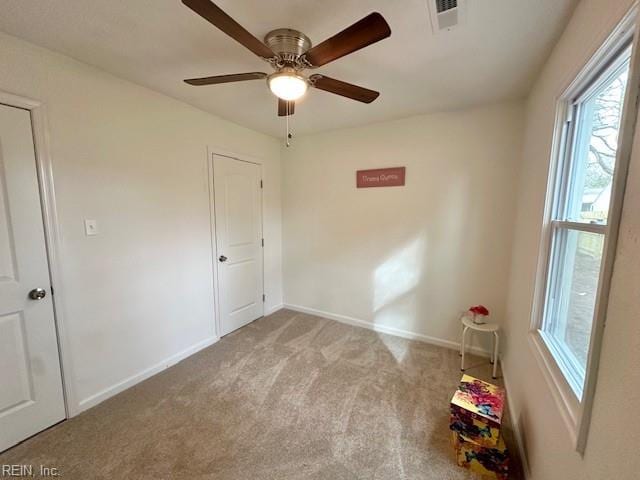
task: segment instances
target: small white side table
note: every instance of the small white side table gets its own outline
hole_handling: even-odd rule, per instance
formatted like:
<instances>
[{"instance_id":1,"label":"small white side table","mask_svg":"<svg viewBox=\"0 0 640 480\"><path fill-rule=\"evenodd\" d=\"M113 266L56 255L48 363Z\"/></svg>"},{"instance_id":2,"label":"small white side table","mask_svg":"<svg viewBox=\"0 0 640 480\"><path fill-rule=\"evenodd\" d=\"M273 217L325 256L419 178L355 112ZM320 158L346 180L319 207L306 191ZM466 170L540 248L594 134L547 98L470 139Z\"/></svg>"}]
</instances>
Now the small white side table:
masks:
<instances>
[{"instance_id":1,"label":"small white side table","mask_svg":"<svg viewBox=\"0 0 640 480\"><path fill-rule=\"evenodd\" d=\"M466 339L466 335L469 329L475 331L493 333L493 350L490 361L493 366L492 378L497 378L497 370L499 346L499 325L495 323L476 324L470 316L463 316L461 320L463 328L462 332L461 351L461 370L465 372L465 359Z\"/></svg>"}]
</instances>

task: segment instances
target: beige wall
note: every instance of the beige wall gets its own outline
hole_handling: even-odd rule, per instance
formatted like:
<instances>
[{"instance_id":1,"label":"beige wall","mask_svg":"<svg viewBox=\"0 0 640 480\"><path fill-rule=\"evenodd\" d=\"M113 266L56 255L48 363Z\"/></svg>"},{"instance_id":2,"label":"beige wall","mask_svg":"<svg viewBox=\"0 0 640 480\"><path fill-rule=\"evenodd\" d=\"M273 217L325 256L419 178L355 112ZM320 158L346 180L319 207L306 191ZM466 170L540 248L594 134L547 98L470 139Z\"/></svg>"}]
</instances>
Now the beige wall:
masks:
<instances>
[{"instance_id":1,"label":"beige wall","mask_svg":"<svg viewBox=\"0 0 640 480\"><path fill-rule=\"evenodd\" d=\"M640 325L638 321L640 276L639 220L640 196L640 145L637 140L633 156L614 274L590 435L584 458L575 452L567 429L529 346L528 336L544 203L556 102L558 97L625 14L633 1L629 0L583 0L577 8L572 19L537 81L528 101L523 166L518 190L519 194L507 315L507 332L508 348L504 356L503 366L508 381L511 408L518 422L531 472L530 478L538 480L638 479L640 468L634 452L640 441L640 416L636 412L640 396Z\"/></svg>"},{"instance_id":2,"label":"beige wall","mask_svg":"<svg viewBox=\"0 0 640 480\"><path fill-rule=\"evenodd\" d=\"M73 395L70 406L75 410L88 407L184 353L203 345L213 337L212 262L207 164L207 145L263 159L265 187L265 281L268 310L281 304L280 146L277 140L230 123L169 98L12 37L0 33L0 90L45 102L47 108L54 177L62 239L63 285L67 296L60 298L64 313L65 352L72 362L66 373ZM100 235L86 238L83 231L84 218L97 219Z\"/></svg>"},{"instance_id":3,"label":"beige wall","mask_svg":"<svg viewBox=\"0 0 640 480\"><path fill-rule=\"evenodd\" d=\"M471 304L484 303L493 311L495 320L502 321L507 286L517 170L520 161L523 108L521 103L506 103L468 110L424 116L296 138L291 148L283 150L283 182L284 290L285 304L331 314L346 321L362 321L385 330L431 340L438 339L451 346L460 340L460 326L457 316ZM355 170L406 165L407 178L405 187L355 189Z\"/></svg>"}]
</instances>

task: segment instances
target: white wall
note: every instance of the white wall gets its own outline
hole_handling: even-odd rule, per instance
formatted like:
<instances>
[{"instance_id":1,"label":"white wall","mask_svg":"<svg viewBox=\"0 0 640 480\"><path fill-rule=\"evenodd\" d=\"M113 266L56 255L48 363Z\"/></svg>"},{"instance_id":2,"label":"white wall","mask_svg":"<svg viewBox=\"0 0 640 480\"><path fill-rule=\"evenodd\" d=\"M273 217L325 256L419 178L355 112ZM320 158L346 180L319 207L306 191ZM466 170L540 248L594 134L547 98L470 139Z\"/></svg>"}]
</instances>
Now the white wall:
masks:
<instances>
[{"instance_id":1,"label":"white wall","mask_svg":"<svg viewBox=\"0 0 640 480\"><path fill-rule=\"evenodd\" d=\"M0 90L45 102L47 108L54 177L62 239L62 273L65 295L62 299L65 353L72 362L65 368L72 396L70 405L73 411L90 406L179 356L214 340L214 317L212 286L212 264L206 146L217 146L264 160L265 284L269 310L282 303L281 268L280 154L278 141L223 120L172 99L114 77L96 69L0 33ZM100 235L93 237L83 236L84 218L97 219Z\"/></svg>"},{"instance_id":2,"label":"white wall","mask_svg":"<svg viewBox=\"0 0 640 480\"><path fill-rule=\"evenodd\" d=\"M283 264L285 304L350 318L389 328L451 342L458 342L460 335L459 313L472 304L483 303L493 311L495 320L502 321L507 286L517 170L521 158L522 103L508 103L468 110L424 116L296 138L291 148L283 150L283 248L286 253ZM407 174L405 187L355 189L355 170L406 165Z\"/></svg>"},{"instance_id":3,"label":"white wall","mask_svg":"<svg viewBox=\"0 0 640 480\"><path fill-rule=\"evenodd\" d=\"M503 367L508 381L511 408L517 419L531 472L530 478L538 480L638 479L639 465L633 452L640 441L640 416L636 412L640 400L640 325L638 321L640 276L640 226L638 212L640 205L640 140L636 140L627 190L611 294L590 434L584 458L575 452L566 427L528 344L528 334L549 162L556 103L558 97L621 19L632 4L632 0L583 0L577 8L572 19L537 81L528 101L523 166L519 187L519 195L507 316L508 349L504 356Z\"/></svg>"}]
</instances>

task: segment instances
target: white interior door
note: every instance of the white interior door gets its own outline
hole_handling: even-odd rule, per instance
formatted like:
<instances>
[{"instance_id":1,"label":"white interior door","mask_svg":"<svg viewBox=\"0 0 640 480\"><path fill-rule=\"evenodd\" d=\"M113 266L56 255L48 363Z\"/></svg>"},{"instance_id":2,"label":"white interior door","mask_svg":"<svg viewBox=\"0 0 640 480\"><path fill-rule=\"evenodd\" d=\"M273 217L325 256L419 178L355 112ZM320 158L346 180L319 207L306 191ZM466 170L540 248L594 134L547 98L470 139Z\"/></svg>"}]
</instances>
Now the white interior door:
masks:
<instances>
[{"instance_id":1,"label":"white interior door","mask_svg":"<svg viewBox=\"0 0 640 480\"><path fill-rule=\"evenodd\" d=\"M65 414L60 366L50 287L49 275L30 115L29 111L0 104L0 408L0 452L65 418Z\"/></svg>"},{"instance_id":2,"label":"white interior door","mask_svg":"<svg viewBox=\"0 0 640 480\"><path fill-rule=\"evenodd\" d=\"M259 165L222 156L214 155L213 160L215 219L220 323L221 335L225 335L247 324L263 315L263 256L262 233L261 184L261 171Z\"/></svg>"}]
</instances>

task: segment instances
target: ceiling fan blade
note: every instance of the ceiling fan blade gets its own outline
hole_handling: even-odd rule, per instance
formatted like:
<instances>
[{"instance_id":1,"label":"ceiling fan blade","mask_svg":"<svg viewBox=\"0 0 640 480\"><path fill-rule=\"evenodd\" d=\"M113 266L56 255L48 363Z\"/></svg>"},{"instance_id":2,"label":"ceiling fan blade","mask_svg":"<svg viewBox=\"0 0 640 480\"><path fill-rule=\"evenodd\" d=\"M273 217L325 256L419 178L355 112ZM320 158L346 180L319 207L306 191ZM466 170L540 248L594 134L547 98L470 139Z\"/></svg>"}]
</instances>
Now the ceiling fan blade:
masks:
<instances>
[{"instance_id":1,"label":"ceiling fan blade","mask_svg":"<svg viewBox=\"0 0 640 480\"><path fill-rule=\"evenodd\" d=\"M288 101L278 98L278 116L287 116L295 114L295 101Z\"/></svg>"},{"instance_id":2,"label":"ceiling fan blade","mask_svg":"<svg viewBox=\"0 0 640 480\"><path fill-rule=\"evenodd\" d=\"M184 82L193 86L200 86L235 82L251 80L262 79L267 77L267 73L257 72L249 72L251 73L232 74L206 77L189 79L185 79Z\"/></svg>"},{"instance_id":3,"label":"ceiling fan blade","mask_svg":"<svg viewBox=\"0 0 640 480\"><path fill-rule=\"evenodd\" d=\"M319 89L355 100L365 103L371 103L380 95L379 92L351 84L322 75L317 74L311 76L309 79L312 86Z\"/></svg>"},{"instance_id":4,"label":"ceiling fan blade","mask_svg":"<svg viewBox=\"0 0 640 480\"><path fill-rule=\"evenodd\" d=\"M374 12L344 30L307 51L303 56L312 66L318 67L384 39L391 35L391 31L389 26L381 14Z\"/></svg>"},{"instance_id":5,"label":"ceiling fan blade","mask_svg":"<svg viewBox=\"0 0 640 480\"><path fill-rule=\"evenodd\" d=\"M275 56L273 51L266 45L251 34L216 5L208 0L182 0L183 4L195 12L225 33L260 57L267 58L271 58Z\"/></svg>"}]
</instances>

